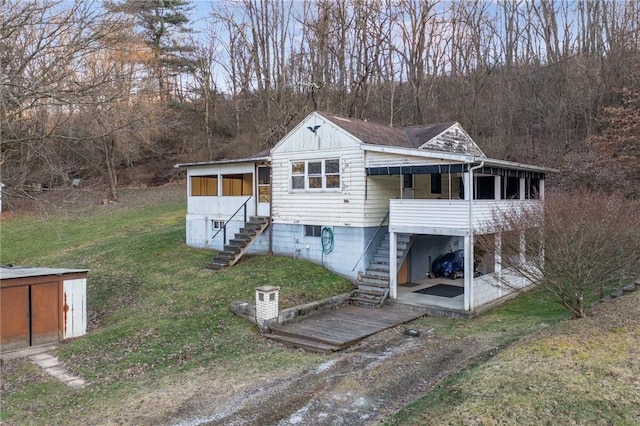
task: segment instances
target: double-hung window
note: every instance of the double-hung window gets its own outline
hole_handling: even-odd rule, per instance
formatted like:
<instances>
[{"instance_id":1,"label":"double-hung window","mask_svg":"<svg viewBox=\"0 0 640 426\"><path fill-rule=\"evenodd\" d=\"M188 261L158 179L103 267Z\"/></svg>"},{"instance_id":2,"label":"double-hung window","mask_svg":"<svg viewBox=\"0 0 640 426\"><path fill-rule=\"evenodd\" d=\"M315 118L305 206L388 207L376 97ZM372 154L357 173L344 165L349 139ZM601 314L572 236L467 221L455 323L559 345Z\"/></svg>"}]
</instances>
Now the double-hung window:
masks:
<instances>
[{"instance_id":1,"label":"double-hung window","mask_svg":"<svg viewBox=\"0 0 640 426\"><path fill-rule=\"evenodd\" d=\"M294 190L310 190L333 189L341 189L340 182L341 178L340 173L340 159L324 159L322 160L304 160L291 162L291 188Z\"/></svg>"}]
</instances>

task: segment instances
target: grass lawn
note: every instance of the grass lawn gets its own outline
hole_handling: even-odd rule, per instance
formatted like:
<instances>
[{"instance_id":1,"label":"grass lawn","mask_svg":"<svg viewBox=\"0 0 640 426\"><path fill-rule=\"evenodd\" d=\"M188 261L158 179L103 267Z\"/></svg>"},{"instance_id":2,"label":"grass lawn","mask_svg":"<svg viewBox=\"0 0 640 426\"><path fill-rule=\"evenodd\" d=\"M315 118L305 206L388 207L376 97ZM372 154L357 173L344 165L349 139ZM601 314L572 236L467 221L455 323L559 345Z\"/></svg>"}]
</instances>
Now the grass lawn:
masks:
<instances>
[{"instance_id":1,"label":"grass lawn","mask_svg":"<svg viewBox=\"0 0 640 426\"><path fill-rule=\"evenodd\" d=\"M218 273L202 269L212 256L212 251L185 247L185 203L183 190L165 192L161 198L153 194L163 188L123 190L121 204L100 206L81 214L54 212L24 215L1 223L1 263L8 264L89 269L87 294L90 334L59 345L58 355L68 368L92 383L86 390L73 392L38 371L26 360L11 369L3 368L2 420L11 423L48 424L71 418L82 419L83 413L112 405L117 408L119 401L136 389L151 387L160 379L203 368L217 367L238 378L264 374L284 366L288 368L318 362L321 356L286 350L261 338L251 324L229 312L229 303L235 300L253 301L255 287L265 284L281 286L281 306L285 307L346 292L353 288L349 282L312 263L287 258L254 256L242 261L234 267Z\"/></svg>"},{"instance_id":2,"label":"grass lawn","mask_svg":"<svg viewBox=\"0 0 640 426\"><path fill-rule=\"evenodd\" d=\"M327 361L326 356L288 349L262 338L253 325L229 312L229 304L236 300L253 301L255 287L266 284L281 286L281 308L347 292L352 284L314 264L288 258L257 256L246 258L232 268L217 273L202 269L213 252L185 247L185 211L184 188L126 189L119 205L96 205L81 212L40 212L0 221L0 263L8 264L90 269L87 285L89 334L60 344L57 354L69 370L84 377L91 385L73 392L25 359L2 364L0 421L9 424L171 424L198 394L208 401L253 391L271 379L298 375ZM627 296L597 307L594 317L567 322L568 314L558 306L544 301L535 291L512 300L470 320L424 317L412 323L411 327L432 332L435 339L484 342L493 350L471 361L471 365L436 385L433 389L387 420L387 424L557 424L640 423L640 351L640 295ZM376 379L384 382L392 376L386 373ZM314 395L300 395L305 401Z\"/></svg>"}]
</instances>

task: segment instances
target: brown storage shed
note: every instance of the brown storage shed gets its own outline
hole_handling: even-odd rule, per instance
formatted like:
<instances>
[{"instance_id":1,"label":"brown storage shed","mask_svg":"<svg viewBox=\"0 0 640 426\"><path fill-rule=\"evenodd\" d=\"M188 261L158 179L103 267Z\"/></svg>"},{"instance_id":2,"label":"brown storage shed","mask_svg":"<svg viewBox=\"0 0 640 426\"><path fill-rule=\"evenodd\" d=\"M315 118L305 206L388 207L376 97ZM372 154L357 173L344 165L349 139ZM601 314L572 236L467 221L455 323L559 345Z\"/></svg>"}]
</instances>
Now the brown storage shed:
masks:
<instances>
[{"instance_id":1,"label":"brown storage shed","mask_svg":"<svg viewBox=\"0 0 640 426\"><path fill-rule=\"evenodd\" d=\"M86 333L86 279L88 270L78 269L35 268L17 267L0 267L0 351L4 352L63 340L72 337L80 336Z\"/></svg>"}]
</instances>

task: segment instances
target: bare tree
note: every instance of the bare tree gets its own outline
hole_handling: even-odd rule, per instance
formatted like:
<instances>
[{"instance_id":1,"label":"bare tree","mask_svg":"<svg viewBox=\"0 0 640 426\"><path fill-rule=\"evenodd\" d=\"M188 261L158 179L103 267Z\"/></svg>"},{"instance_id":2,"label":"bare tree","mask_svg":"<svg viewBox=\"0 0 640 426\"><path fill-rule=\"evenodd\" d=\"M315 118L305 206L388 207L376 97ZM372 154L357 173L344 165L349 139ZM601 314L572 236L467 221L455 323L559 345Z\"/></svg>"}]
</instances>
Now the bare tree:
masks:
<instances>
[{"instance_id":1,"label":"bare tree","mask_svg":"<svg viewBox=\"0 0 640 426\"><path fill-rule=\"evenodd\" d=\"M120 22L103 13L94 3L78 1L72 3L48 0L36 2L2 1L2 18L0 22L1 88L0 98L1 106L0 125L2 140L2 156L5 160L3 176L15 188L21 188L29 178L33 178L44 172L65 178L67 170L63 170L62 155L53 137L82 106L92 102L92 98L109 79L108 75L88 76L82 66L83 60L103 47L101 42L120 27Z\"/></svg>"},{"instance_id":2,"label":"bare tree","mask_svg":"<svg viewBox=\"0 0 640 426\"><path fill-rule=\"evenodd\" d=\"M616 196L593 192L555 193L545 201L544 222L540 228L541 209L531 208L520 214L509 212L496 214L496 233L501 236L500 243L504 274L511 273L524 278L528 282L539 286L543 291L544 296L561 305L571 313L574 318L581 318L586 315L588 306L603 295L604 291L636 277L640 270L640 204ZM486 246L485 251L491 250L493 246ZM504 279L500 284L509 286ZM493 241L484 238L485 243Z\"/></svg>"}]
</instances>

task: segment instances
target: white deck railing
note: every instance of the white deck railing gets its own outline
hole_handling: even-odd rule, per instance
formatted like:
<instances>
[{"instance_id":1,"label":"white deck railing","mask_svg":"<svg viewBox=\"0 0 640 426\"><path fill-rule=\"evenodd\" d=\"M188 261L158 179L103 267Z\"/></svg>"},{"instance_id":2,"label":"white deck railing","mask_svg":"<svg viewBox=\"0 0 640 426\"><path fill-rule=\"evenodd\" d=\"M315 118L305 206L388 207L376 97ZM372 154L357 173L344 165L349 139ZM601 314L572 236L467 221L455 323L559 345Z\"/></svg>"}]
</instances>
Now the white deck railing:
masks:
<instances>
[{"instance_id":1,"label":"white deck railing","mask_svg":"<svg viewBox=\"0 0 640 426\"><path fill-rule=\"evenodd\" d=\"M441 200L405 199L403 200L390 200L389 226L391 231L398 232L450 235L467 235L472 229L476 232L481 232L489 230L496 217L500 212L521 212L541 204L540 200L474 200L472 204L465 200Z\"/></svg>"}]
</instances>

